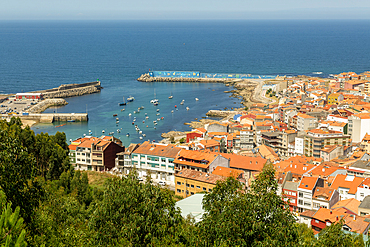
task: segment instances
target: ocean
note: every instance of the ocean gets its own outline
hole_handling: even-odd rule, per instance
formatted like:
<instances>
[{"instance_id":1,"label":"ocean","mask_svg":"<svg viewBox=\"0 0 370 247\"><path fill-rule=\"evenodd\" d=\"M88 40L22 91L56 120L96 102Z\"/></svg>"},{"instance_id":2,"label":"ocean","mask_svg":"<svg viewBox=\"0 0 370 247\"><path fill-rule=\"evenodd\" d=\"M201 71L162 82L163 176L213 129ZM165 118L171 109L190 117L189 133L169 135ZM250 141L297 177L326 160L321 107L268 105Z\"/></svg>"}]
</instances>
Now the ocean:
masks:
<instances>
[{"instance_id":1,"label":"ocean","mask_svg":"<svg viewBox=\"0 0 370 247\"><path fill-rule=\"evenodd\" d=\"M145 140L161 140L160 134L171 130L186 131L191 129L182 123L204 118L207 110L240 107L240 100L232 97L223 91L232 90L222 84L179 83L144 83L135 81L142 74L152 70L165 70L196 71L214 73L243 73L269 75L294 75L301 74L312 75L312 72L323 72L323 76L348 71L362 72L370 69L369 59L370 51L370 20L246 20L244 21L0 21L0 93L12 93L33 91L57 87L62 84L81 83L100 80L104 88L101 93L65 99L70 103L65 107L51 108L45 112L88 112L90 120L86 123L68 123L62 127L54 128L61 123L35 125L31 128L35 133L46 132L54 134L58 131L66 132L68 141L90 133L96 136L112 132L127 145L132 142L141 142ZM131 95L137 99L125 107L125 111L117 104ZM135 115L136 123L146 136L142 141L139 136L132 124ZM160 104L157 108L148 102L155 97L159 99ZM134 114L134 110L144 105L140 113ZM163 117L155 126L153 120ZM113 114L118 114L119 124ZM184 98L185 105L179 105ZM174 99L167 99L172 94Z\"/></svg>"}]
</instances>

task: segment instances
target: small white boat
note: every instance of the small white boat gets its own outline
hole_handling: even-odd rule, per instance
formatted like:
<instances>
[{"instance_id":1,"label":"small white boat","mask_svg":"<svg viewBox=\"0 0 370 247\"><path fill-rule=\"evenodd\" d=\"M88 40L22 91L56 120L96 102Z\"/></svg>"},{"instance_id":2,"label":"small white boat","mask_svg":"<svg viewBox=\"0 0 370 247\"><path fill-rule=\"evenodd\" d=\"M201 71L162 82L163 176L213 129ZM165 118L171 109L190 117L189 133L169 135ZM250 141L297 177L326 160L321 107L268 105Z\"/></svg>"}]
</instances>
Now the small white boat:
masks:
<instances>
[{"instance_id":1,"label":"small white boat","mask_svg":"<svg viewBox=\"0 0 370 247\"><path fill-rule=\"evenodd\" d=\"M117 132L120 133L120 131L121 130L117 129Z\"/></svg>"},{"instance_id":2,"label":"small white boat","mask_svg":"<svg viewBox=\"0 0 370 247\"><path fill-rule=\"evenodd\" d=\"M167 98L171 99L173 98L173 97L172 95Z\"/></svg>"},{"instance_id":3,"label":"small white boat","mask_svg":"<svg viewBox=\"0 0 370 247\"><path fill-rule=\"evenodd\" d=\"M142 131L140 129L139 134L142 134Z\"/></svg>"},{"instance_id":4,"label":"small white boat","mask_svg":"<svg viewBox=\"0 0 370 247\"><path fill-rule=\"evenodd\" d=\"M189 107L186 107L186 110L189 110Z\"/></svg>"},{"instance_id":5,"label":"small white boat","mask_svg":"<svg viewBox=\"0 0 370 247\"><path fill-rule=\"evenodd\" d=\"M134 114L136 114L136 111L134 111Z\"/></svg>"},{"instance_id":6,"label":"small white boat","mask_svg":"<svg viewBox=\"0 0 370 247\"><path fill-rule=\"evenodd\" d=\"M199 101L199 99L197 98L194 99L197 101Z\"/></svg>"},{"instance_id":7,"label":"small white boat","mask_svg":"<svg viewBox=\"0 0 370 247\"><path fill-rule=\"evenodd\" d=\"M126 110L124 109L124 107L122 110L121 108L121 112Z\"/></svg>"},{"instance_id":8,"label":"small white boat","mask_svg":"<svg viewBox=\"0 0 370 247\"><path fill-rule=\"evenodd\" d=\"M141 140L144 138L141 136L138 138Z\"/></svg>"},{"instance_id":9,"label":"small white boat","mask_svg":"<svg viewBox=\"0 0 370 247\"><path fill-rule=\"evenodd\" d=\"M131 102L135 100L135 98L131 96L128 98L127 97L127 102Z\"/></svg>"},{"instance_id":10,"label":"small white boat","mask_svg":"<svg viewBox=\"0 0 370 247\"><path fill-rule=\"evenodd\" d=\"M105 133L105 130L102 130L102 133Z\"/></svg>"},{"instance_id":11,"label":"small white boat","mask_svg":"<svg viewBox=\"0 0 370 247\"><path fill-rule=\"evenodd\" d=\"M173 109L172 111L171 109L171 113L174 113Z\"/></svg>"},{"instance_id":12,"label":"small white boat","mask_svg":"<svg viewBox=\"0 0 370 247\"><path fill-rule=\"evenodd\" d=\"M118 121L119 119L117 116L116 120Z\"/></svg>"},{"instance_id":13,"label":"small white boat","mask_svg":"<svg viewBox=\"0 0 370 247\"><path fill-rule=\"evenodd\" d=\"M158 116L161 114L159 113L155 114Z\"/></svg>"},{"instance_id":14,"label":"small white boat","mask_svg":"<svg viewBox=\"0 0 370 247\"><path fill-rule=\"evenodd\" d=\"M146 119L149 119L149 116L146 116Z\"/></svg>"},{"instance_id":15,"label":"small white boat","mask_svg":"<svg viewBox=\"0 0 370 247\"><path fill-rule=\"evenodd\" d=\"M147 134L142 134L143 137L147 136L145 135Z\"/></svg>"},{"instance_id":16,"label":"small white boat","mask_svg":"<svg viewBox=\"0 0 370 247\"><path fill-rule=\"evenodd\" d=\"M159 109L155 110L158 112L161 110Z\"/></svg>"},{"instance_id":17,"label":"small white boat","mask_svg":"<svg viewBox=\"0 0 370 247\"><path fill-rule=\"evenodd\" d=\"M182 100L180 104L183 105L184 104L184 100Z\"/></svg>"},{"instance_id":18,"label":"small white boat","mask_svg":"<svg viewBox=\"0 0 370 247\"><path fill-rule=\"evenodd\" d=\"M127 115L131 116L133 114L130 113Z\"/></svg>"}]
</instances>

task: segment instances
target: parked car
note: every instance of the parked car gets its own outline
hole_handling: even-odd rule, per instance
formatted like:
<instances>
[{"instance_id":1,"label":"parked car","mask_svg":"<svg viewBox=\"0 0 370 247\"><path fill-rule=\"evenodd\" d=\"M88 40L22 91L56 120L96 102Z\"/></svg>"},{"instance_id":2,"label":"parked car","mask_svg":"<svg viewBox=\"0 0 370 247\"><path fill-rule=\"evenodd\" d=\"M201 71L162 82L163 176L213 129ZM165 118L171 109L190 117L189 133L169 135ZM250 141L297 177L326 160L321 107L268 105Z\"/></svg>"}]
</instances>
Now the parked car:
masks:
<instances>
[{"instance_id":1,"label":"parked car","mask_svg":"<svg viewBox=\"0 0 370 247\"><path fill-rule=\"evenodd\" d=\"M166 182L164 181L159 181L158 184L164 186L166 185Z\"/></svg>"}]
</instances>

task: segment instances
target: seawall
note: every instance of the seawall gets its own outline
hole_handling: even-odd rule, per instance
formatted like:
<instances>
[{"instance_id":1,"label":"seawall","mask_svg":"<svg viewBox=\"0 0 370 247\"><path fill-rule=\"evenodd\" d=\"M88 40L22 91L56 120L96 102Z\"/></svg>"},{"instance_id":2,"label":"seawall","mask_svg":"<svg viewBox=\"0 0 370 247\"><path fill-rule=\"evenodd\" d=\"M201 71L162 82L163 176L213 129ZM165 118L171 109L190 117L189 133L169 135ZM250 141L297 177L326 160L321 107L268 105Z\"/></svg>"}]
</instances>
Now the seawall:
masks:
<instances>
[{"instance_id":1,"label":"seawall","mask_svg":"<svg viewBox=\"0 0 370 247\"><path fill-rule=\"evenodd\" d=\"M167 77L152 77L148 74L142 74L137 80L141 82L187 82L206 83L228 83L232 82L237 79L219 78L195 78Z\"/></svg>"},{"instance_id":2,"label":"seawall","mask_svg":"<svg viewBox=\"0 0 370 247\"><path fill-rule=\"evenodd\" d=\"M66 98L70 97L86 95L86 94L99 93L102 89L100 80L95 82L91 82L79 84L63 84L60 86L56 88L38 91L34 91L33 93L42 93L44 98L48 99L55 98Z\"/></svg>"},{"instance_id":3,"label":"seawall","mask_svg":"<svg viewBox=\"0 0 370 247\"><path fill-rule=\"evenodd\" d=\"M5 119L9 119L12 117L18 117L22 120L27 120L34 121L37 123L52 123L56 121L64 122L71 121L79 122L88 121L88 114L86 113L29 113L28 115L24 115L16 114L12 115L4 114L0 114L1 118Z\"/></svg>"}]
</instances>

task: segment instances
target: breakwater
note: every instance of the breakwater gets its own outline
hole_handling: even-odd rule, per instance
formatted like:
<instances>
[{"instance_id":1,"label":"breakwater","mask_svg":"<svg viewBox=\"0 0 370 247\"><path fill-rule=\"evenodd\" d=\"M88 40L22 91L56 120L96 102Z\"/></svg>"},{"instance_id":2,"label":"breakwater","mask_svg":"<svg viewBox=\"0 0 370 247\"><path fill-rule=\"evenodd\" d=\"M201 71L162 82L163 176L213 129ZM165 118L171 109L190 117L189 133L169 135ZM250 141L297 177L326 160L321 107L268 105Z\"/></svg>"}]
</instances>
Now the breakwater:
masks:
<instances>
[{"instance_id":1,"label":"breakwater","mask_svg":"<svg viewBox=\"0 0 370 247\"><path fill-rule=\"evenodd\" d=\"M180 77L153 77L148 74L148 73L140 76L137 80L141 82L188 82L207 83L228 83L233 81L233 79L219 78L200 78Z\"/></svg>"},{"instance_id":2,"label":"breakwater","mask_svg":"<svg viewBox=\"0 0 370 247\"><path fill-rule=\"evenodd\" d=\"M231 116L236 114L238 112L234 111L230 111L216 110L209 110L206 114L207 116L214 117L218 117L222 118Z\"/></svg>"},{"instance_id":3,"label":"breakwater","mask_svg":"<svg viewBox=\"0 0 370 247\"><path fill-rule=\"evenodd\" d=\"M99 93L102 89L100 81L94 81L96 82L91 82L79 84L63 84L60 86L56 88L38 91L32 92L35 93L42 93L44 98L66 98L70 97L86 95L86 94Z\"/></svg>"},{"instance_id":4,"label":"breakwater","mask_svg":"<svg viewBox=\"0 0 370 247\"><path fill-rule=\"evenodd\" d=\"M34 105L24 112L33 113L40 113L44 111L48 108L52 106L63 106L68 104L68 102L63 99L58 99L46 99L39 102L35 105Z\"/></svg>"},{"instance_id":5,"label":"breakwater","mask_svg":"<svg viewBox=\"0 0 370 247\"><path fill-rule=\"evenodd\" d=\"M143 82L191 82L208 83L206 82L215 83L224 83L233 82L236 80L261 79L275 79L280 76L270 75L262 75L242 74L238 74L230 73L232 74L218 73L203 73L196 71L152 71L142 75L136 80Z\"/></svg>"}]
</instances>

